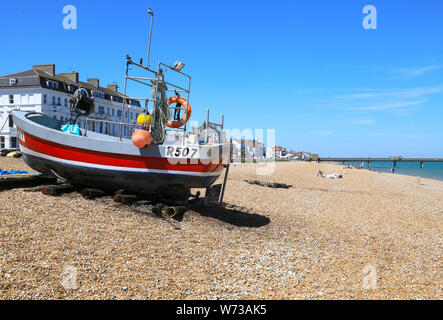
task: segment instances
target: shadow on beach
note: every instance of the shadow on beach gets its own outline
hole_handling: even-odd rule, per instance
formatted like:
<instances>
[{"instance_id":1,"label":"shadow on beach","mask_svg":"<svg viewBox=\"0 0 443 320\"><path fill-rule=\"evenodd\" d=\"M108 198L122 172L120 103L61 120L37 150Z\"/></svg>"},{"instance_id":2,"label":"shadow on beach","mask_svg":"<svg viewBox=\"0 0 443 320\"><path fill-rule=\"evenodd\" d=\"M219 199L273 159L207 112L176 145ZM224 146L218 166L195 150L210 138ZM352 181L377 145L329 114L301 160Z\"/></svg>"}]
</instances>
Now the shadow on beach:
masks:
<instances>
[{"instance_id":1,"label":"shadow on beach","mask_svg":"<svg viewBox=\"0 0 443 320\"><path fill-rule=\"evenodd\" d=\"M202 207L192 208L192 212L193 211L203 216L213 218L226 223L240 227L257 228L262 227L270 223L271 220L268 217L253 213L249 213L245 211L241 208L230 206L210 206L208 207Z\"/></svg>"}]
</instances>

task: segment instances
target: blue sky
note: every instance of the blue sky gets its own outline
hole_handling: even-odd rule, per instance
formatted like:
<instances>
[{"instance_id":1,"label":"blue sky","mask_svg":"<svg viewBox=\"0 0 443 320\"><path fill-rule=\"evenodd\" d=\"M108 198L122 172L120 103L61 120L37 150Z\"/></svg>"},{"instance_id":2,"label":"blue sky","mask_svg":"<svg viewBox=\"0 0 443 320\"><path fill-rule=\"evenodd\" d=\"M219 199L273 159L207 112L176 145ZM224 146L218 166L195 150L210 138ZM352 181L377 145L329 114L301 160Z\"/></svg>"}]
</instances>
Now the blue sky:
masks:
<instances>
[{"instance_id":1,"label":"blue sky","mask_svg":"<svg viewBox=\"0 0 443 320\"><path fill-rule=\"evenodd\" d=\"M59 1L18 1L0 3L0 30L3 39L0 75L30 69L33 64L55 63L57 72L78 71L82 81L89 77L100 77L102 86L116 81L122 86L125 64L124 57L128 53L136 60L142 57L146 60L148 21L146 10L151 7L155 13L155 20L150 63L155 66L158 60L173 64L177 59L186 63L185 71L192 75L191 103L193 107L193 120L203 121L206 107L211 107L212 120L217 120L220 113L224 113L228 128L276 129L276 143L296 150L310 151L325 156L386 156L395 155L425 157L443 156L443 1L405 1L395 0L375 1L371 0L249 1L172 1L168 0L138 1L67 0ZM62 28L63 6L73 4L78 9L78 30L66 30ZM367 30L362 27L364 5L374 5L377 10L377 30ZM149 94L134 86L132 93L137 96Z\"/></svg>"}]
</instances>

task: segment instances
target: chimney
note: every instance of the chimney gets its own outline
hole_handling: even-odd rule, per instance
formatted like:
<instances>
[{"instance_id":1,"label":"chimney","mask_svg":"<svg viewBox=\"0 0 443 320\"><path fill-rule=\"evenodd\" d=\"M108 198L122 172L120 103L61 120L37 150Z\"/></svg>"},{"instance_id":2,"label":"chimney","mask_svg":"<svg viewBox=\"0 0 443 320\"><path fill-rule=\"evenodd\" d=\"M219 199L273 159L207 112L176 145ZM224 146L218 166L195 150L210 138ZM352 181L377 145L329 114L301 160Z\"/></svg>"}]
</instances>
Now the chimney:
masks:
<instances>
[{"instance_id":1,"label":"chimney","mask_svg":"<svg viewBox=\"0 0 443 320\"><path fill-rule=\"evenodd\" d=\"M47 64L43 65L33 65L33 69L35 69L46 72L53 76L55 76L55 64Z\"/></svg>"},{"instance_id":2,"label":"chimney","mask_svg":"<svg viewBox=\"0 0 443 320\"><path fill-rule=\"evenodd\" d=\"M75 72L70 72L72 73L61 73L58 75L66 78L67 78L76 83L78 83L79 79L79 73Z\"/></svg>"},{"instance_id":3,"label":"chimney","mask_svg":"<svg viewBox=\"0 0 443 320\"><path fill-rule=\"evenodd\" d=\"M107 89L117 93L118 91L118 86L115 84L108 84L107 87Z\"/></svg>"},{"instance_id":4,"label":"chimney","mask_svg":"<svg viewBox=\"0 0 443 320\"><path fill-rule=\"evenodd\" d=\"M99 79L97 78L90 78L92 79L87 79L88 83L93 86L97 88L99 88Z\"/></svg>"}]
</instances>

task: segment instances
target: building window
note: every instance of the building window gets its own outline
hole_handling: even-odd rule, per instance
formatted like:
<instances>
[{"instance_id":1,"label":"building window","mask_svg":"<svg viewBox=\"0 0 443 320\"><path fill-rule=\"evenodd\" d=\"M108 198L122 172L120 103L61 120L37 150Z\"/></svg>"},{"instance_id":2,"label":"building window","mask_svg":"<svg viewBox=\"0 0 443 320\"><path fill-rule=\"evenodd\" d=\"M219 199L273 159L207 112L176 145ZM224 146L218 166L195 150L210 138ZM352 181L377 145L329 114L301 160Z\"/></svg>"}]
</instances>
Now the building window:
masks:
<instances>
[{"instance_id":1,"label":"building window","mask_svg":"<svg viewBox=\"0 0 443 320\"><path fill-rule=\"evenodd\" d=\"M99 106L98 111L99 113L104 114L105 111L103 110L105 110L103 106Z\"/></svg>"},{"instance_id":2,"label":"building window","mask_svg":"<svg viewBox=\"0 0 443 320\"><path fill-rule=\"evenodd\" d=\"M105 99L105 94L101 92L94 91L94 96L98 98Z\"/></svg>"},{"instance_id":3,"label":"building window","mask_svg":"<svg viewBox=\"0 0 443 320\"><path fill-rule=\"evenodd\" d=\"M112 110L112 116L114 116L114 109L110 109Z\"/></svg>"},{"instance_id":4,"label":"building window","mask_svg":"<svg viewBox=\"0 0 443 320\"><path fill-rule=\"evenodd\" d=\"M13 121L12 115L10 115L9 118L9 127L12 128L14 124Z\"/></svg>"},{"instance_id":5,"label":"building window","mask_svg":"<svg viewBox=\"0 0 443 320\"><path fill-rule=\"evenodd\" d=\"M14 95L9 95L9 102L10 104L14 104Z\"/></svg>"},{"instance_id":6,"label":"building window","mask_svg":"<svg viewBox=\"0 0 443 320\"><path fill-rule=\"evenodd\" d=\"M56 105L56 99L53 95L52 100L52 105Z\"/></svg>"},{"instance_id":7,"label":"building window","mask_svg":"<svg viewBox=\"0 0 443 320\"><path fill-rule=\"evenodd\" d=\"M15 137L11 137L11 148L17 148L17 138Z\"/></svg>"},{"instance_id":8,"label":"building window","mask_svg":"<svg viewBox=\"0 0 443 320\"><path fill-rule=\"evenodd\" d=\"M61 99L59 96L57 99L57 105L60 106L61 104Z\"/></svg>"},{"instance_id":9,"label":"building window","mask_svg":"<svg viewBox=\"0 0 443 320\"><path fill-rule=\"evenodd\" d=\"M46 104L47 104L47 97L46 93L43 97L43 103Z\"/></svg>"},{"instance_id":10,"label":"building window","mask_svg":"<svg viewBox=\"0 0 443 320\"><path fill-rule=\"evenodd\" d=\"M47 84L47 86L50 88L58 89L58 83L53 81L49 81L48 79Z\"/></svg>"},{"instance_id":11,"label":"building window","mask_svg":"<svg viewBox=\"0 0 443 320\"><path fill-rule=\"evenodd\" d=\"M122 111L120 110L117 111L117 116L120 117L121 117L122 113Z\"/></svg>"},{"instance_id":12,"label":"building window","mask_svg":"<svg viewBox=\"0 0 443 320\"><path fill-rule=\"evenodd\" d=\"M64 102L65 107L67 107L67 99L65 97Z\"/></svg>"},{"instance_id":13,"label":"building window","mask_svg":"<svg viewBox=\"0 0 443 320\"><path fill-rule=\"evenodd\" d=\"M111 100L114 102L118 102L121 103L123 102L123 99L119 97L113 96L111 96Z\"/></svg>"},{"instance_id":14,"label":"building window","mask_svg":"<svg viewBox=\"0 0 443 320\"><path fill-rule=\"evenodd\" d=\"M4 149L5 147L5 138L6 137L2 136L0 138L0 149Z\"/></svg>"}]
</instances>

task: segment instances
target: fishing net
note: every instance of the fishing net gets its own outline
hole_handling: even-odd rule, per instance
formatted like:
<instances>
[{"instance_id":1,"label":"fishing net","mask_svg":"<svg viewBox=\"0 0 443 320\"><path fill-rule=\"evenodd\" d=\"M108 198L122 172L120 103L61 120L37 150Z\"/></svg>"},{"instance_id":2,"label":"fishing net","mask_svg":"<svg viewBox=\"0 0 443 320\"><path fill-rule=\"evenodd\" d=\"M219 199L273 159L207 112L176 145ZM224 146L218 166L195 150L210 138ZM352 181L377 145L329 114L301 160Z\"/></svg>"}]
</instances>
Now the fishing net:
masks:
<instances>
[{"instance_id":1,"label":"fishing net","mask_svg":"<svg viewBox=\"0 0 443 320\"><path fill-rule=\"evenodd\" d=\"M166 94L167 87L165 82L162 76L160 76L157 79L151 80L152 84L152 98L156 100L155 108L153 110L151 114L152 124L152 129L151 133L155 144L161 144L164 142L166 133L165 129L166 123L170 118L171 114L168 102L168 98ZM158 92L155 91L158 84Z\"/></svg>"}]
</instances>

